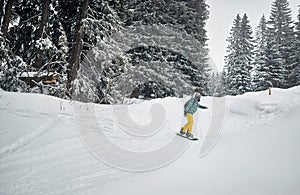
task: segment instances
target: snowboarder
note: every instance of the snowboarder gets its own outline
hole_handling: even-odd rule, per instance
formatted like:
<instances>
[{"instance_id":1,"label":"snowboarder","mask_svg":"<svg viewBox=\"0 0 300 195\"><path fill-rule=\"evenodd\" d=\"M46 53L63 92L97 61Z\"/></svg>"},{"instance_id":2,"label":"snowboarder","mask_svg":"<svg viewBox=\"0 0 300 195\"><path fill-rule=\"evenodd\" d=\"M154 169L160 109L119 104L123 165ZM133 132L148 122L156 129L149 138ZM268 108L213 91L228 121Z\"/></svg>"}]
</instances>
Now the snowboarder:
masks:
<instances>
[{"instance_id":1,"label":"snowboarder","mask_svg":"<svg viewBox=\"0 0 300 195\"><path fill-rule=\"evenodd\" d=\"M185 103L184 108L184 115L186 116L187 120L187 122L184 127L181 128L180 133L182 135L186 134L186 137L190 139L194 138L193 137L192 133L192 129L194 121L193 119L193 115L197 110L197 108L206 109L208 109L208 107L200 105L198 102L200 102L201 94L197 92L195 93L194 93L192 97Z\"/></svg>"}]
</instances>

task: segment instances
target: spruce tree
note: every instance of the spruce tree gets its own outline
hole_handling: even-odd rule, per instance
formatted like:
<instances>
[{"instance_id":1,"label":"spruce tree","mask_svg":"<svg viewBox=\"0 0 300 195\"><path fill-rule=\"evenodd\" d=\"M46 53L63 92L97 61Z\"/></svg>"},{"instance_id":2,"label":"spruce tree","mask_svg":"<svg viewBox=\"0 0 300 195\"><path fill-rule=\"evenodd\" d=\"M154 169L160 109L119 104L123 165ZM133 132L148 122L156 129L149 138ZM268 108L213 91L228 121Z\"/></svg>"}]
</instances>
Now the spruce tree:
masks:
<instances>
[{"instance_id":1,"label":"spruce tree","mask_svg":"<svg viewBox=\"0 0 300 195\"><path fill-rule=\"evenodd\" d=\"M226 85L228 90L228 94L233 95L234 95L238 94L236 88L237 90L236 72L235 72L239 65L236 59L239 55L240 48L238 43L239 43L241 27L241 18L239 14L238 14L235 19L234 18L232 29L231 27L230 35L227 40L229 43L227 50L228 55L226 56L225 57L225 62L224 71L226 74Z\"/></svg>"},{"instance_id":2,"label":"spruce tree","mask_svg":"<svg viewBox=\"0 0 300 195\"><path fill-rule=\"evenodd\" d=\"M36 30L40 24L39 17L41 13L40 8L39 0L33 0L29 1L25 0L19 0L15 7L15 12L19 17L19 24L13 28L9 30L10 41L13 46L13 52L17 55L21 57L25 63L29 66L28 69L30 71L37 71L33 66L35 57L36 39Z\"/></svg>"},{"instance_id":3,"label":"spruce tree","mask_svg":"<svg viewBox=\"0 0 300 195\"><path fill-rule=\"evenodd\" d=\"M250 22L247 15L245 13L244 15L241 24L241 43L240 41L242 51L241 52L242 61L241 74L240 73L241 77L238 81L239 81L242 87L242 89L240 86L240 92L243 93L248 92L252 90L251 83L251 74L250 74L253 68L253 52L254 46L252 34L253 33L252 29L250 25Z\"/></svg>"},{"instance_id":4,"label":"spruce tree","mask_svg":"<svg viewBox=\"0 0 300 195\"><path fill-rule=\"evenodd\" d=\"M1 18L0 22L1 26L0 39L0 88L9 91L28 92L28 86L23 81L19 79L21 73L26 70L26 65L23 60L23 59L18 56L13 50L14 46L10 40L12 38L9 34L9 26L13 26L12 28L15 28L11 23L13 16L13 12L15 0L9 0L5 2L3 0L0 5L1 13Z\"/></svg>"},{"instance_id":5,"label":"spruce tree","mask_svg":"<svg viewBox=\"0 0 300 195\"><path fill-rule=\"evenodd\" d=\"M113 36L122 28L121 17L123 11L124 4L123 0L104 1L100 0L90 0L87 15L83 22L83 43L80 66L78 70L78 75L74 81L74 85L73 86L74 90L72 95L82 101L88 101L100 103L107 103L112 102L111 91L119 77L121 73L124 73L124 66L126 66L126 54L118 52L120 49L117 41L115 41Z\"/></svg>"},{"instance_id":6,"label":"spruce tree","mask_svg":"<svg viewBox=\"0 0 300 195\"><path fill-rule=\"evenodd\" d=\"M213 72L210 76L208 84L209 92L209 94L207 95L211 96L215 93L216 83L216 74Z\"/></svg>"},{"instance_id":7,"label":"spruce tree","mask_svg":"<svg viewBox=\"0 0 300 195\"><path fill-rule=\"evenodd\" d=\"M207 82L208 82L210 68L208 66L208 59L207 57L208 51L206 42L207 38L205 27L205 23L208 18L208 13L207 6L203 0L199 1L198 0L186 1L178 0L174 1L162 0L147 0L145 1L126 1L125 6L127 11L122 18L126 26L139 25L165 25L170 26L177 31L185 33L193 37L199 46L196 51L191 51L191 54L197 56L197 62L189 63L191 59L187 59L188 55L182 57L188 60L177 61L171 56L175 53L181 53L179 56L185 55L180 50L176 50L176 48L170 48L165 45L157 44L155 49L152 47L146 47L142 49L130 50L137 53L130 53L130 57L139 56L138 58L134 58L135 62L138 59L142 62L152 62L142 56L162 56L158 53L165 53L164 57L163 58L168 59L167 63L175 65L175 69L181 70L185 76L189 79L192 84L190 87L200 87L204 92L208 92ZM163 51L167 49L175 51L166 53ZM175 41L175 44L178 44L178 40L170 40L171 41ZM157 54L153 53L157 51ZM186 90L186 92L190 90Z\"/></svg>"},{"instance_id":8,"label":"spruce tree","mask_svg":"<svg viewBox=\"0 0 300 195\"><path fill-rule=\"evenodd\" d=\"M220 74L220 80L218 88L217 92L218 91L219 96L221 96L221 97L226 95L227 93L226 77L226 74L223 70Z\"/></svg>"},{"instance_id":9,"label":"spruce tree","mask_svg":"<svg viewBox=\"0 0 300 195\"><path fill-rule=\"evenodd\" d=\"M211 75L210 80L208 84L210 92L209 95L212 96L221 97L225 95L226 94L225 85L225 81L224 72L218 73L220 72L214 73L214 71Z\"/></svg>"},{"instance_id":10,"label":"spruce tree","mask_svg":"<svg viewBox=\"0 0 300 195\"><path fill-rule=\"evenodd\" d=\"M267 44L268 39L267 35L267 23L264 14L260 20L260 21L255 34L255 42L254 59L253 80L252 82L254 91L263 90L267 88L270 81L270 72L268 64L267 51Z\"/></svg>"},{"instance_id":11,"label":"spruce tree","mask_svg":"<svg viewBox=\"0 0 300 195\"><path fill-rule=\"evenodd\" d=\"M72 86L73 82L77 77L78 71L80 67L82 47L82 40L84 36L84 28L83 21L86 19L88 10L89 2L91 1L87 0L83 0L85 1L80 2L79 11L76 22L74 27L75 27L73 32L74 34L74 42L71 49L68 67L67 74L68 78L67 85L67 89L69 93L72 93L73 88Z\"/></svg>"},{"instance_id":12,"label":"spruce tree","mask_svg":"<svg viewBox=\"0 0 300 195\"><path fill-rule=\"evenodd\" d=\"M292 76L296 78L295 86L296 85L300 85L300 8L298 12L297 21L295 27L295 40L293 44L293 54L292 52L293 63L292 65L293 69Z\"/></svg>"},{"instance_id":13,"label":"spruce tree","mask_svg":"<svg viewBox=\"0 0 300 195\"><path fill-rule=\"evenodd\" d=\"M275 0L272 5L271 14L268 27L269 29L269 34L270 48L271 50L270 55L272 61L270 69L271 75L273 78L274 83L271 83L276 87L285 88L293 85L295 78L291 77L294 67L292 67L292 59L291 55L292 47L291 47L294 40L293 28L292 23L293 23L291 15L291 9L289 8L289 4L287 0Z\"/></svg>"},{"instance_id":14,"label":"spruce tree","mask_svg":"<svg viewBox=\"0 0 300 195\"><path fill-rule=\"evenodd\" d=\"M242 94L251 90L251 81L250 72L252 68L252 63L253 57L252 59L253 42L251 26L250 27L248 18L245 13L242 19L238 14L233 22L233 26L230 33L230 37L226 40L230 42L227 51L229 53L226 57L226 63L224 68L226 72L228 93L232 95Z\"/></svg>"}]
</instances>

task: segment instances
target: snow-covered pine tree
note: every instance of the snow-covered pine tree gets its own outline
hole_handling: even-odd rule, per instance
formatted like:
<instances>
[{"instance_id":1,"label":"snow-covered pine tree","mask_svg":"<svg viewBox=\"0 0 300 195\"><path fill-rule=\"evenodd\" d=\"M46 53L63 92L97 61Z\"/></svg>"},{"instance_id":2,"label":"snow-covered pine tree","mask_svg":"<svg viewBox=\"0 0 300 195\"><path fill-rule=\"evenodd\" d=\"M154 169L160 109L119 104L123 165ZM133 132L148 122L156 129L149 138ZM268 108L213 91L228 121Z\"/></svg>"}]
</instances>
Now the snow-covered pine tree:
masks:
<instances>
[{"instance_id":1,"label":"snow-covered pine tree","mask_svg":"<svg viewBox=\"0 0 300 195\"><path fill-rule=\"evenodd\" d=\"M228 94L233 95L234 95L238 94L237 89L236 70L239 66L239 65L236 58L240 55L239 52L240 50L239 43L241 27L241 18L239 14L238 14L234 20L233 25L230 31L230 36L226 39L229 43L227 50L228 55L226 56L225 57L225 62L224 71L226 75L226 86L228 90Z\"/></svg>"},{"instance_id":2,"label":"snow-covered pine tree","mask_svg":"<svg viewBox=\"0 0 300 195\"><path fill-rule=\"evenodd\" d=\"M200 43L202 47L201 51L204 51L200 53L199 52L201 63L201 65L197 68L199 68L200 76L200 89L204 92L202 93L207 93L208 89L207 85L209 77L211 70L208 63L208 56L207 39L208 41L207 32L205 26L206 25L206 21L209 17L209 13L208 6L205 1L206 0L190 0L187 5L188 9L194 10L192 15L188 12L185 12L189 19L185 28L186 32L194 36ZM184 22L184 19L180 20Z\"/></svg>"},{"instance_id":3,"label":"snow-covered pine tree","mask_svg":"<svg viewBox=\"0 0 300 195\"><path fill-rule=\"evenodd\" d=\"M226 74L223 70L219 75L220 75L219 86L218 84L217 92L220 97L221 95L221 97L226 95L227 94L227 90L226 85L227 87L226 82Z\"/></svg>"},{"instance_id":4,"label":"snow-covered pine tree","mask_svg":"<svg viewBox=\"0 0 300 195\"><path fill-rule=\"evenodd\" d=\"M19 79L21 73L26 70L26 66L22 59L17 55L13 51L13 45L9 39L10 37L8 33L9 31L9 25L15 27L15 25L11 25L12 18L13 16L13 12L14 0L9 0L5 1L1 1L1 7L0 5L1 13L1 18L0 22L1 26L0 39L0 88L9 91L17 91L19 92L28 91L27 85L23 81Z\"/></svg>"},{"instance_id":5,"label":"snow-covered pine tree","mask_svg":"<svg viewBox=\"0 0 300 195\"><path fill-rule=\"evenodd\" d=\"M82 55L82 49L83 47L82 40L84 37L84 23L83 23L87 16L89 3L90 3L90 0L84 0L81 2L79 2L79 12L75 24L73 32L74 34L74 43L71 44L72 46L70 54L69 62L67 70L67 78L68 76L67 85L67 89L70 94L72 94L74 89L73 88L73 81L77 78L79 67L80 69L80 63L82 59L81 57Z\"/></svg>"},{"instance_id":6,"label":"snow-covered pine tree","mask_svg":"<svg viewBox=\"0 0 300 195\"><path fill-rule=\"evenodd\" d=\"M78 76L74 83L73 97L83 101L102 103L109 103L113 102L113 98L111 96L111 92L116 81L119 77L121 73L124 73L124 69L127 64L127 60L124 52L120 54L117 42L113 40L112 35L119 31L122 26L120 16L123 12L123 0L104 1L100 0L90 0L87 16L83 22L84 26L84 30L82 59L78 72Z\"/></svg>"},{"instance_id":7,"label":"snow-covered pine tree","mask_svg":"<svg viewBox=\"0 0 300 195\"><path fill-rule=\"evenodd\" d=\"M163 84L159 82L151 81L150 81L143 83L140 87L139 85L140 93L140 98L145 99L162 98L166 97L175 96L175 94L174 90L170 87L166 86Z\"/></svg>"},{"instance_id":8,"label":"snow-covered pine tree","mask_svg":"<svg viewBox=\"0 0 300 195\"><path fill-rule=\"evenodd\" d=\"M20 71L14 71L14 79L21 79L32 87L31 92L43 93L60 97L65 97L64 75L62 70L65 65L65 56L58 46L61 42L54 40L59 38L56 33L54 24L57 22L57 16L55 8L57 4L57 0L46 1L41 2L36 0L31 1L15 0L12 10L14 21L7 30L7 40L11 48L11 52L15 58L11 61L15 64L12 66ZM56 75L55 79L50 82L48 80L44 82L44 79L52 79L50 75ZM29 90L22 81L24 90ZM9 54L9 51L4 53Z\"/></svg>"},{"instance_id":9,"label":"snow-covered pine tree","mask_svg":"<svg viewBox=\"0 0 300 195\"><path fill-rule=\"evenodd\" d=\"M208 84L209 92L209 94L207 95L211 96L215 93L216 83L216 74L217 73L213 72L212 73L210 76Z\"/></svg>"},{"instance_id":10,"label":"snow-covered pine tree","mask_svg":"<svg viewBox=\"0 0 300 195\"><path fill-rule=\"evenodd\" d=\"M274 40L270 34L272 34L268 28L268 33L266 51L266 55L267 63L266 67L268 67L269 73L269 81L271 82L267 82L266 87L284 87L285 80L284 76L286 75L286 70L284 66L283 67L284 61L284 60L280 51L278 47L278 45L274 44Z\"/></svg>"},{"instance_id":11,"label":"snow-covered pine tree","mask_svg":"<svg viewBox=\"0 0 300 195\"><path fill-rule=\"evenodd\" d=\"M76 0L62 1L64 0L58 0L57 3L57 13L59 21L62 25L63 29L66 34L68 45L68 56L70 55L71 51L71 49L75 41L75 35L74 30L76 22L77 18L78 20L80 2Z\"/></svg>"},{"instance_id":12,"label":"snow-covered pine tree","mask_svg":"<svg viewBox=\"0 0 300 195\"><path fill-rule=\"evenodd\" d=\"M221 96L220 92L221 86L221 74L218 72L212 72L212 74L211 75L208 83L209 93L210 96Z\"/></svg>"},{"instance_id":13,"label":"snow-covered pine tree","mask_svg":"<svg viewBox=\"0 0 300 195\"><path fill-rule=\"evenodd\" d=\"M15 5L14 10L15 8L15 12L19 17L19 21L17 26L16 24L13 28L9 29L9 39L13 47L13 51L16 55L20 56L23 60L28 66L28 71L37 71L33 66L35 58L35 45L36 45L35 41L36 31L39 25L39 19L41 14L41 10L39 0L33 0L29 1L25 0L19 0Z\"/></svg>"},{"instance_id":14,"label":"snow-covered pine tree","mask_svg":"<svg viewBox=\"0 0 300 195\"><path fill-rule=\"evenodd\" d=\"M208 84L210 91L210 96L221 97L225 95L226 95L225 80L225 75L223 71L221 72L216 72L218 73L213 72L211 75L211 76L210 80Z\"/></svg>"},{"instance_id":15,"label":"snow-covered pine tree","mask_svg":"<svg viewBox=\"0 0 300 195\"><path fill-rule=\"evenodd\" d=\"M30 1L18 0L1 1L1 24L2 20L6 24L1 27L1 84L3 89L15 91L24 91L28 90L27 86L23 81L19 79L22 74L22 78L31 75L26 80L33 84L38 85L31 90L33 92L44 93L61 97L65 97L66 69L67 56L70 56L66 49L69 43L73 43L66 41L67 33L62 27L63 22L68 21L69 17L61 17L57 15L63 10L58 8L67 1L54 0L41 2L34 0ZM60 75L55 77L56 81L53 85L43 83L39 78L42 75L47 77L48 73ZM69 14L76 13L76 1L63 8L74 8ZM8 16L12 14L14 20L13 23L9 23ZM72 35L73 28L70 24L68 33ZM6 8L7 13L3 12ZM2 18L5 14L4 21ZM4 31L5 36L2 35Z\"/></svg>"},{"instance_id":16,"label":"snow-covered pine tree","mask_svg":"<svg viewBox=\"0 0 300 195\"><path fill-rule=\"evenodd\" d=\"M272 86L283 88L289 87L293 85L295 78L292 78L291 75L294 68L292 65L292 59L291 55L292 49L292 44L294 40L293 26L292 25L293 23L291 15L291 9L289 8L289 4L287 0L275 0L272 5L270 19L268 23L270 47L271 51L271 59L270 60L274 63L271 63L269 69L274 82Z\"/></svg>"},{"instance_id":17,"label":"snow-covered pine tree","mask_svg":"<svg viewBox=\"0 0 300 195\"><path fill-rule=\"evenodd\" d=\"M164 59L168 59L167 63L172 66L174 64L174 68L182 71L187 76L186 79L191 79L185 82L192 82L191 88L192 86L201 88L203 92L208 92L207 84L210 70L207 61L207 56L208 52L206 43L207 39L206 31L204 27L208 16L207 6L203 0L199 1L194 0L192 1L184 1L180 0L176 1L159 0L133 1L126 1L125 7L127 11L123 16L123 20L126 26L139 25L166 25L171 26L180 32L184 32L194 37L198 41L201 52L197 53L199 59L195 67L187 57L182 54L176 55L180 58L185 58L185 60L177 61L172 55L177 52L175 48L170 48L165 45L157 45L156 48L150 47L139 48L130 50L130 52L136 52L128 54L134 59L135 63L140 64L147 62L151 63L151 60L161 57ZM173 51L165 52L166 48ZM146 56L152 56L150 60ZM172 82L172 80L166 80L166 82ZM164 53L164 55L160 55L159 53ZM133 57L135 56L140 56L137 58ZM139 59L141 63L137 62ZM155 54L156 51L159 54ZM170 57L166 56L170 54Z\"/></svg>"},{"instance_id":18,"label":"snow-covered pine tree","mask_svg":"<svg viewBox=\"0 0 300 195\"><path fill-rule=\"evenodd\" d=\"M267 89L270 81L270 72L268 64L268 61L266 53L267 47L267 21L264 15L263 15L256 30L255 36L255 40L254 61L254 68L252 73L253 75L252 80L253 90L256 91Z\"/></svg>"},{"instance_id":19,"label":"snow-covered pine tree","mask_svg":"<svg viewBox=\"0 0 300 195\"><path fill-rule=\"evenodd\" d=\"M58 13L59 7L59 0L50 0L49 9L49 17L47 27L45 31L43 37L42 42L47 43L43 49L42 55L44 59L43 62L43 66L45 66L47 71L52 74L56 73L56 80L54 84L46 84L40 83L40 87L45 88L41 90L50 95L62 98L67 98L66 92L67 74L67 67L68 63L67 59L68 55L68 44L66 34L59 19Z\"/></svg>"},{"instance_id":20,"label":"snow-covered pine tree","mask_svg":"<svg viewBox=\"0 0 300 195\"><path fill-rule=\"evenodd\" d=\"M198 82L200 79L199 75L199 71L195 65L184 56L174 50L161 47L150 46L146 47L140 46L142 47L133 48L127 52L131 63L133 65L134 71L130 72L124 78L131 78L133 81L129 84L134 86L127 88L132 90L138 86L145 86L144 82L148 83L148 81L159 83L166 89L171 88L173 89L175 95L180 95L180 93L185 93L187 94L193 92L192 86L200 86ZM151 98L144 94L139 97L144 97ZM141 93L144 90L140 90Z\"/></svg>"},{"instance_id":21,"label":"snow-covered pine tree","mask_svg":"<svg viewBox=\"0 0 300 195\"><path fill-rule=\"evenodd\" d=\"M292 75L296 77L296 85L300 85L300 9L299 9L297 18L297 22L295 24L295 40L293 44L293 56L292 54L293 61L293 65L292 63L293 70Z\"/></svg>"},{"instance_id":22,"label":"snow-covered pine tree","mask_svg":"<svg viewBox=\"0 0 300 195\"><path fill-rule=\"evenodd\" d=\"M241 34L242 38L240 43L242 47L242 59L243 65L241 69L241 78L237 81L240 81L242 88L240 86L240 92L245 93L243 92L248 92L252 90L251 81L251 72L253 68L253 57L254 43L252 34L253 32L248 17L245 13L242 18L241 27Z\"/></svg>"},{"instance_id":23,"label":"snow-covered pine tree","mask_svg":"<svg viewBox=\"0 0 300 195\"><path fill-rule=\"evenodd\" d=\"M35 38L35 61L33 65L34 67L38 69L38 70L42 68L43 64L43 50L45 50L45 46L47 48L49 43L47 43L49 40L50 39L46 39L46 34L49 34L49 28L47 28L49 23L49 14L50 4L50 0L43 0L41 4L41 15L39 23L40 23L36 31Z\"/></svg>"},{"instance_id":24,"label":"snow-covered pine tree","mask_svg":"<svg viewBox=\"0 0 300 195\"><path fill-rule=\"evenodd\" d=\"M113 0L109 1L97 0L90 0L89 7L86 19L84 21L84 45L83 50L88 51L91 47L95 47L100 41L103 41L103 37L108 38L113 34L117 32L122 26L121 19L120 17L124 11L124 0Z\"/></svg>"},{"instance_id":25,"label":"snow-covered pine tree","mask_svg":"<svg viewBox=\"0 0 300 195\"><path fill-rule=\"evenodd\" d=\"M13 53L11 48L9 44L7 44L3 37L2 31L0 34L0 88L7 91L22 92L28 92L29 89L25 82L19 79L20 74L24 71L26 71L26 65L21 58Z\"/></svg>"},{"instance_id":26,"label":"snow-covered pine tree","mask_svg":"<svg viewBox=\"0 0 300 195\"><path fill-rule=\"evenodd\" d=\"M251 26L250 27L248 18L245 13L242 19L238 14L233 22L233 26L230 33L230 37L226 40L229 41L228 52L229 53L226 57L226 63L224 68L226 72L227 80L227 87L229 95L235 95L242 94L251 90L251 79L250 72L252 68L252 60L253 42Z\"/></svg>"}]
</instances>

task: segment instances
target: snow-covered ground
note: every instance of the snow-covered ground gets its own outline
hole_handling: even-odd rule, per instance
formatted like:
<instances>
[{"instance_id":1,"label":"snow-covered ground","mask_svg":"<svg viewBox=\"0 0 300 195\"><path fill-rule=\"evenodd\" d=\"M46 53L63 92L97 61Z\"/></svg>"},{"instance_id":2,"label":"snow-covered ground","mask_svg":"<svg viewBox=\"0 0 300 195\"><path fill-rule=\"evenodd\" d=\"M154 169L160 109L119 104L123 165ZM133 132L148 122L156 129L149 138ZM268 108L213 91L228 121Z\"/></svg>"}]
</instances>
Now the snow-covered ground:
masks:
<instances>
[{"instance_id":1,"label":"snow-covered ground","mask_svg":"<svg viewBox=\"0 0 300 195\"><path fill-rule=\"evenodd\" d=\"M138 101L126 106L93 105L67 101L43 95L11 93L0 91L0 194L99 194L104 195L117 194L189 194L268 195L300 195L300 86L288 90L275 89L270 97L266 91L245 94L241 96L221 98L203 97L200 104L208 106L209 110L199 110L195 117L194 133L201 139L197 142L190 142L174 134L186 122L182 115L182 104L188 99L168 98L142 102Z\"/></svg>"}]
</instances>

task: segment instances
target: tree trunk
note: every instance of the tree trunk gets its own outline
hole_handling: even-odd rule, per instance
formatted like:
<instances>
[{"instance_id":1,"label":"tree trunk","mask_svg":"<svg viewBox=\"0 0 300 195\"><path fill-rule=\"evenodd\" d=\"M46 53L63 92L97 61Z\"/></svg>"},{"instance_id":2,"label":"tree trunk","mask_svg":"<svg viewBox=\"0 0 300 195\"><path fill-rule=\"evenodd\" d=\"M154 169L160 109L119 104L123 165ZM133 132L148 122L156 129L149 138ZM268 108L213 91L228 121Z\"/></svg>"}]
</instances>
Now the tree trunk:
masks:
<instances>
[{"instance_id":1,"label":"tree trunk","mask_svg":"<svg viewBox=\"0 0 300 195\"><path fill-rule=\"evenodd\" d=\"M0 2L0 24L2 24L2 20L4 15L4 0L3 0L1 1Z\"/></svg>"},{"instance_id":2,"label":"tree trunk","mask_svg":"<svg viewBox=\"0 0 300 195\"><path fill-rule=\"evenodd\" d=\"M5 13L3 19L2 25L3 39L6 39L8 32L8 27L9 25L12 12L12 7L14 0L8 0L5 7ZM3 14L3 0L2 1L2 6L0 7L1 9L1 17Z\"/></svg>"},{"instance_id":3,"label":"tree trunk","mask_svg":"<svg viewBox=\"0 0 300 195\"><path fill-rule=\"evenodd\" d=\"M82 49L83 27L82 22L87 16L89 1L90 0L84 0L81 7L78 20L77 20L75 28L75 44L72 49L70 60L68 67L68 73L67 89L70 95L71 93L72 95L72 81L74 81L75 80L77 76L77 72L79 68L80 60Z\"/></svg>"},{"instance_id":4,"label":"tree trunk","mask_svg":"<svg viewBox=\"0 0 300 195\"><path fill-rule=\"evenodd\" d=\"M50 0L41 0L42 2L42 16L40 26L38 30L37 29L36 40L37 41L42 38L43 38L43 33L46 25L47 25L49 17L49 14ZM36 56L35 60L34 67L39 69L40 68L42 67L42 50L39 48L37 48L36 51Z\"/></svg>"}]
</instances>

